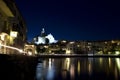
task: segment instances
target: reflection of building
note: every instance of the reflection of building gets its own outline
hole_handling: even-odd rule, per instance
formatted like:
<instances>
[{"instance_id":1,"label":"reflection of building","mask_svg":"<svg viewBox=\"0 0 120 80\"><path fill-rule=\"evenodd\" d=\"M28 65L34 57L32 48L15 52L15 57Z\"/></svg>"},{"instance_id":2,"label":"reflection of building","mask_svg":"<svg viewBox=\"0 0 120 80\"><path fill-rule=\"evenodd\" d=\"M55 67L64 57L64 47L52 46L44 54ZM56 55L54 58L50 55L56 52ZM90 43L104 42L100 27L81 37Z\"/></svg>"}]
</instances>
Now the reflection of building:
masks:
<instances>
[{"instance_id":1,"label":"reflection of building","mask_svg":"<svg viewBox=\"0 0 120 80\"><path fill-rule=\"evenodd\" d=\"M25 23L22 16L21 15L14 1L15 0L0 0L0 41L4 43L1 44L5 45L12 46L23 49L24 45L24 44L26 41L26 28ZM5 37L2 36L6 35L5 36ZM8 51L7 48L6 50ZM9 51L8 53L10 53Z\"/></svg>"},{"instance_id":2,"label":"reflection of building","mask_svg":"<svg viewBox=\"0 0 120 80\"><path fill-rule=\"evenodd\" d=\"M33 42L36 44L47 44L56 43L57 42L54 38L52 34L50 34L46 35L45 32L44 27L41 32L41 36L39 36L33 39Z\"/></svg>"}]
</instances>

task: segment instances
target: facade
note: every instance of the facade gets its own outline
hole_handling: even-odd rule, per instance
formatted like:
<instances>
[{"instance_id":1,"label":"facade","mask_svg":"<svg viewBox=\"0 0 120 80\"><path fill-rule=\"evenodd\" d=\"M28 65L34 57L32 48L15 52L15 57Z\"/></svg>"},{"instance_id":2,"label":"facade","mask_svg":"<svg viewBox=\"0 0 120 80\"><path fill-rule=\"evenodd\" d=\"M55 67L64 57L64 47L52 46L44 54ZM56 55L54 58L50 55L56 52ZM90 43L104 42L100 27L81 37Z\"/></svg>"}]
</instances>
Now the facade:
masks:
<instances>
[{"instance_id":1,"label":"facade","mask_svg":"<svg viewBox=\"0 0 120 80\"><path fill-rule=\"evenodd\" d=\"M49 44L56 43L58 41L56 40L55 39L52 34L50 34L46 35L44 28L43 28L41 32L41 35L38 36L33 39L33 43L38 45L41 44Z\"/></svg>"},{"instance_id":2,"label":"facade","mask_svg":"<svg viewBox=\"0 0 120 80\"><path fill-rule=\"evenodd\" d=\"M24 43L25 43L27 38L26 37L26 33L27 31L25 22L22 16L19 11L19 9L18 9L14 0L0 0L0 43L1 45L5 45L15 47L21 49L25 48L24 47ZM4 46L0 46L0 51L1 51L0 53L12 53L14 52L14 48L13 50L11 49L9 49Z\"/></svg>"},{"instance_id":3,"label":"facade","mask_svg":"<svg viewBox=\"0 0 120 80\"><path fill-rule=\"evenodd\" d=\"M36 53L36 46L32 44L26 43L24 47L24 51L26 55L35 55Z\"/></svg>"},{"instance_id":4,"label":"facade","mask_svg":"<svg viewBox=\"0 0 120 80\"><path fill-rule=\"evenodd\" d=\"M42 44L38 46L37 47L37 53L42 53L57 54L118 54L119 56L120 52L120 40L112 40L96 41L68 41L62 40L64 41L58 41L57 43L53 44Z\"/></svg>"}]
</instances>

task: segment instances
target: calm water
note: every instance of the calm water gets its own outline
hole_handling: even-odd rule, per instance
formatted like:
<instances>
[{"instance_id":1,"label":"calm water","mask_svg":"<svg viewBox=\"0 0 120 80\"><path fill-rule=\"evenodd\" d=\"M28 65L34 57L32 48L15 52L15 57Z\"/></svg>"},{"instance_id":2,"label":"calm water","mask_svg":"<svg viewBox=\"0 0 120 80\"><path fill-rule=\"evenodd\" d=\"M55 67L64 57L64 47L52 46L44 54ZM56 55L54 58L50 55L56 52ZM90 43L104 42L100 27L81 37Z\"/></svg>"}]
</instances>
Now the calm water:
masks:
<instances>
[{"instance_id":1,"label":"calm water","mask_svg":"<svg viewBox=\"0 0 120 80\"><path fill-rule=\"evenodd\" d=\"M120 58L48 58L42 59L44 58L39 58L38 63L36 67L36 79L39 80L119 80L120 78Z\"/></svg>"},{"instance_id":2,"label":"calm water","mask_svg":"<svg viewBox=\"0 0 120 80\"><path fill-rule=\"evenodd\" d=\"M1 57L0 58L0 80L120 80L120 58L96 58L88 57L90 58L85 57L81 58L82 57L66 58L39 58L37 63L30 59L30 60L23 59L17 60L11 60L6 57L7 58Z\"/></svg>"}]
</instances>

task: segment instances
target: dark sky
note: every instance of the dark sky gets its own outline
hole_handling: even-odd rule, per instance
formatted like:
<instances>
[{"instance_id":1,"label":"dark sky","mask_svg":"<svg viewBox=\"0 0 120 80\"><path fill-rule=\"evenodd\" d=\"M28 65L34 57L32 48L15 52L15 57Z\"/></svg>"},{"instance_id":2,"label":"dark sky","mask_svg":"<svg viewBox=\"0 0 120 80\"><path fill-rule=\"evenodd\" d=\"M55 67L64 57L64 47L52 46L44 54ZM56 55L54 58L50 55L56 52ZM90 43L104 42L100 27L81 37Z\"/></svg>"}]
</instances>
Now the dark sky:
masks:
<instances>
[{"instance_id":1,"label":"dark sky","mask_svg":"<svg viewBox=\"0 0 120 80\"><path fill-rule=\"evenodd\" d=\"M42 28L44 27L46 31L46 33L52 33L53 36L58 40L64 39L69 40L101 40L116 39L120 39L120 2L113 0L90 0L16 0L18 6L26 22L28 31L28 38L29 42L34 37L40 34Z\"/></svg>"}]
</instances>

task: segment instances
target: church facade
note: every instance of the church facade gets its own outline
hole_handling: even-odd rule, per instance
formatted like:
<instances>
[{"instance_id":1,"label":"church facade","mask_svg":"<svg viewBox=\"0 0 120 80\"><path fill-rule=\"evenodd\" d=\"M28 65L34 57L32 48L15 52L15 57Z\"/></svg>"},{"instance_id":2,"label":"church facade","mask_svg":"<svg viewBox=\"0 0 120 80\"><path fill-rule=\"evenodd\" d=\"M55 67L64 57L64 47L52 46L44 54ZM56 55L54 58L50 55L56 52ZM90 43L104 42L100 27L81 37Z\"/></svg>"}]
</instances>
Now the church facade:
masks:
<instances>
[{"instance_id":1,"label":"church facade","mask_svg":"<svg viewBox=\"0 0 120 80\"><path fill-rule=\"evenodd\" d=\"M41 44L49 44L56 43L58 41L56 40L55 39L51 33L47 35L46 35L44 27L41 32L41 35L38 36L33 39L33 43L38 45Z\"/></svg>"}]
</instances>

